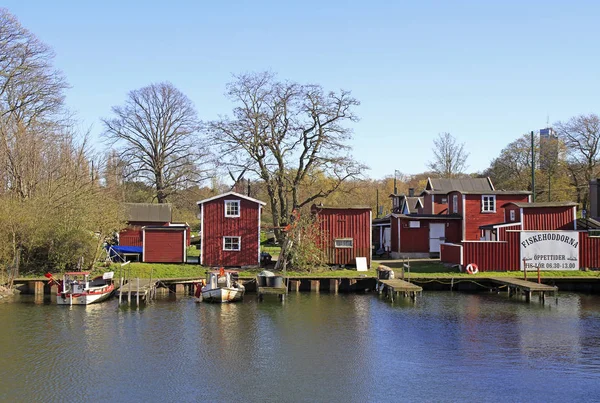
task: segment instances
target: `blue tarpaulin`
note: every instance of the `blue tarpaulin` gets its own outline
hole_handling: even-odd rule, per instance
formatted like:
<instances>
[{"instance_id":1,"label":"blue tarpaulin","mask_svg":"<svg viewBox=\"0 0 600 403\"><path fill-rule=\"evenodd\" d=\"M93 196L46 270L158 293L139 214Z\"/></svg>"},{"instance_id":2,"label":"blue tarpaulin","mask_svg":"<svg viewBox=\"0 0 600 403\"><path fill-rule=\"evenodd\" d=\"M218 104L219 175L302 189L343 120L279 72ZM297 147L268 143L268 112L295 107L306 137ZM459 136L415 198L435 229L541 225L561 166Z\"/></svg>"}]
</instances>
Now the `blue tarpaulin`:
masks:
<instances>
[{"instance_id":1,"label":"blue tarpaulin","mask_svg":"<svg viewBox=\"0 0 600 403\"><path fill-rule=\"evenodd\" d=\"M114 258L118 256L121 261L127 260L123 257L123 254L138 254L141 256L143 252L143 247L139 246L127 246L111 245L107 245L106 248L108 250L109 256L112 261L116 261Z\"/></svg>"}]
</instances>

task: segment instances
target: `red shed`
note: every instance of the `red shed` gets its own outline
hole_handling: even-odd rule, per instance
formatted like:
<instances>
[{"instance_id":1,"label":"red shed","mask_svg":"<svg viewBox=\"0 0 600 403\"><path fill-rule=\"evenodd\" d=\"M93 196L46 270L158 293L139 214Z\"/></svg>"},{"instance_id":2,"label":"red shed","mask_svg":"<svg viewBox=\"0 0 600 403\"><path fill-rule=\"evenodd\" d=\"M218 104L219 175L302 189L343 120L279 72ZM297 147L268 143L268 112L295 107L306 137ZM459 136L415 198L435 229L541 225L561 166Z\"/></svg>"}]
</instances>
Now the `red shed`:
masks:
<instances>
[{"instance_id":1,"label":"red shed","mask_svg":"<svg viewBox=\"0 0 600 403\"><path fill-rule=\"evenodd\" d=\"M333 265L356 265L356 257L364 257L367 259L367 266L370 267L372 250L372 234L371 230L372 216L372 212L370 207L329 207L313 205L310 212L315 215L323 237L321 246L326 257L326 263Z\"/></svg>"},{"instance_id":2,"label":"red shed","mask_svg":"<svg viewBox=\"0 0 600 403\"><path fill-rule=\"evenodd\" d=\"M230 192L197 202L200 208L201 224L201 248L200 263L205 266L226 266L231 267L256 266L260 265L260 224L262 208L266 203L235 192Z\"/></svg>"},{"instance_id":3,"label":"red shed","mask_svg":"<svg viewBox=\"0 0 600 403\"><path fill-rule=\"evenodd\" d=\"M172 209L170 204L134 203L125 203L125 210L128 227L119 231L119 245L124 246L134 246L143 247L142 227L146 226L169 226L172 218Z\"/></svg>"},{"instance_id":4,"label":"red shed","mask_svg":"<svg viewBox=\"0 0 600 403\"><path fill-rule=\"evenodd\" d=\"M423 214L399 215L393 214L391 220L391 231L392 257L396 258L401 257L429 257L430 254L436 254L440 252L440 245L445 242L460 242L461 238L461 229L462 217L457 215L449 215L443 214L439 215Z\"/></svg>"},{"instance_id":5,"label":"red shed","mask_svg":"<svg viewBox=\"0 0 600 403\"><path fill-rule=\"evenodd\" d=\"M505 207L509 221L517 221L521 222L523 230L577 230L576 219L576 209L578 204L574 202L547 202L525 203L516 203L508 203Z\"/></svg>"},{"instance_id":6,"label":"red shed","mask_svg":"<svg viewBox=\"0 0 600 403\"><path fill-rule=\"evenodd\" d=\"M187 236L189 228L186 224L174 224L170 226L145 226L143 229L143 261L155 263L185 263L187 255L186 251L187 241Z\"/></svg>"}]
</instances>

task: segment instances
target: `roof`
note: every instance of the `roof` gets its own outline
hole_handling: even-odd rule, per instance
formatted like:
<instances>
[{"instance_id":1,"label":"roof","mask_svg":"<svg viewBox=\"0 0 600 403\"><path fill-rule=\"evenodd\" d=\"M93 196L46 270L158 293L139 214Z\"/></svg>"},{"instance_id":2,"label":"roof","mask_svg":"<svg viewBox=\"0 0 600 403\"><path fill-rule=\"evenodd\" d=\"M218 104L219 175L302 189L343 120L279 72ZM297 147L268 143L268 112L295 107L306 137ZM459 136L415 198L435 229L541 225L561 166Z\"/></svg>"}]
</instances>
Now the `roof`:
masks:
<instances>
[{"instance_id":1,"label":"roof","mask_svg":"<svg viewBox=\"0 0 600 403\"><path fill-rule=\"evenodd\" d=\"M519 222L501 222L503 223L498 223L483 225L478 228L481 229L493 229L498 227L513 226L519 226L522 224Z\"/></svg>"},{"instance_id":2,"label":"roof","mask_svg":"<svg viewBox=\"0 0 600 403\"><path fill-rule=\"evenodd\" d=\"M376 218L372 220L373 225L390 225L391 221L391 219L390 221L391 215L389 214L383 217L377 218Z\"/></svg>"},{"instance_id":3,"label":"roof","mask_svg":"<svg viewBox=\"0 0 600 403\"><path fill-rule=\"evenodd\" d=\"M600 222L594 219L590 218L578 218L576 221L577 229L588 229L586 230L593 229L600 229Z\"/></svg>"},{"instance_id":4,"label":"roof","mask_svg":"<svg viewBox=\"0 0 600 403\"><path fill-rule=\"evenodd\" d=\"M132 222L170 222L172 217L172 208L171 204L134 203L125 203L125 208L127 221Z\"/></svg>"},{"instance_id":5,"label":"roof","mask_svg":"<svg viewBox=\"0 0 600 403\"><path fill-rule=\"evenodd\" d=\"M199 205L218 199L230 196L232 196L247 200L261 205L266 205L266 203L262 201L252 198L248 196L244 195L231 191L226 193L225 193L208 198L197 202L198 206Z\"/></svg>"},{"instance_id":6,"label":"roof","mask_svg":"<svg viewBox=\"0 0 600 403\"><path fill-rule=\"evenodd\" d=\"M495 190L495 189L489 177L484 178L462 178L458 179L442 178L428 178L428 182L425 190L430 191L447 193L451 191L459 191L463 192L467 191L476 192L487 192Z\"/></svg>"},{"instance_id":7,"label":"roof","mask_svg":"<svg viewBox=\"0 0 600 403\"><path fill-rule=\"evenodd\" d=\"M507 190L495 190L491 191L487 191L483 192L477 191L465 191L459 192L462 194L467 194L488 195L531 195L532 193L531 191L527 191Z\"/></svg>"},{"instance_id":8,"label":"roof","mask_svg":"<svg viewBox=\"0 0 600 403\"><path fill-rule=\"evenodd\" d=\"M578 203L574 202L536 202L532 203L522 202L508 202L507 204L512 204L520 208L540 208L563 207L569 207L578 206Z\"/></svg>"},{"instance_id":9,"label":"roof","mask_svg":"<svg viewBox=\"0 0 600 403\"><path fill-rule=\"evenodd\" d=\"M457 220L462 219L462 216L455 214L445 215L447 214L412 214L408 215L402 214L392 214L392 217L401 218L415 219L444 220Z\"/></svg>"},{"instance_id":10,"label":"roof","mask_svg":"<svg viewBox=\"0 0 600 403\"><path fill-rule=\"evenodd\" d=\"M371 210L371 206L331 206L317 205L313 205L312 208L319 209L319 210L334 209L346 210L351 209L364 210L366 209Z\"/></svg>"},{"instance_id":11,"label":"roof","mask_svg":"<svg viewBox=\"0 0 600 403\"><path fill-rule=\"evenodd\" d=\"M406 199L409 213L415 213L419 207L418 206L420 203L420 207L423 208L423 198L421 197L413 197L405 196Z\"/></svg>"}]
</instances>

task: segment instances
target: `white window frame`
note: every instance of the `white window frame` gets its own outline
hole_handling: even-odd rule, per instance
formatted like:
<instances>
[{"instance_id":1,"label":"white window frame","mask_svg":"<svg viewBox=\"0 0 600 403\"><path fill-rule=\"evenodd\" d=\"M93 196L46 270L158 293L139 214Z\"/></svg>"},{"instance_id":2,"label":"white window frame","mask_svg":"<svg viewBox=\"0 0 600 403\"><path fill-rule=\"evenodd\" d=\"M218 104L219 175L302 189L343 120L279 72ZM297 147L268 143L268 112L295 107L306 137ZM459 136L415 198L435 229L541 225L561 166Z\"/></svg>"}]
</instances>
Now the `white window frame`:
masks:
<instances>
[{"instance_id":1,"label":"white window frame","mask_svg":"<svg viewBox=\"0 0 600 403\"><path fill-rule=\"evenodd\" d=\"M334 244L335 248L353 248L353 238L336 238L338 239L334 239Z\"/></svg>"},{"instance_id":2,"label":"white window frame","mask_svg":"<svg viewBox=\"0 0 600 403\"><path fill-rule=\"evenodd\" d=\"M452 208L452 212L458 214L458 195L453 195L453 201L452 199L453 204Z\"/></svg>"},{"instance_id":3,"label":"white window frame","mask_svg":"<svg viewBox=\"0 0 600 403\"><path fill-rule=\"evenodd\" d=\"M241 237L239 236L224 236L223 239L223 250L226 251L240 251L241 249ZM227 248L226 249L227 239L236 239L238 248L237 249Z\"/></svg>"},{"instance_id":4,"label":"white window frame","mask_svg":"<svg viewBox=\"0 0 600 403\"><path fill-rule=\"evenodd\" d=\"M238 200L226 200L224 201L225 213L225 217L240 217L240 208L241 210L240 201ZM228 205L236 205L237 207L237 214L230 214L228 211Z\"/></svg>"},{"instance_id":5,"label":"white window frame","mask_svg":"<svg viewBox=\"0 0 600 403\"><path fill-rule=\"evenodd\" d=\"M596 238L600 237L600 229L591 229L589 230L588 231L588 237L592 238Z\"/></svg>"},{"instance_id":6,"label":"white window frame","mask_svg":"<svg viewBox=\"0 0 600 403\"><path fill-rule=\"evenodd\" d=\"M494 195L482 195L481 198L481 212L484 213L492 213L496 212L496 196ZM486 206L486 200L487 198L487 203L490 205L491 209L487 209Z\"/></svg>"},{"instance_id":7,"label":"white window frame","mask_svg":"<svg viewBox=\"0 0 600 403\"><path fill-rule=\"evenodd\" d=\"M421 222L419 221L409 221L409 228L421 228Z\"/></svg>"},{"instance_id":8,"label":"white window frame","mask_svg":"<svg viewBox=\"0 0 600 403\"><path fill-rule=\"evenodd\" d=\"M516 215L515 210L510 210L509 213L509 220L512 222L516 220Z\"/></svg>"}]
</instances>

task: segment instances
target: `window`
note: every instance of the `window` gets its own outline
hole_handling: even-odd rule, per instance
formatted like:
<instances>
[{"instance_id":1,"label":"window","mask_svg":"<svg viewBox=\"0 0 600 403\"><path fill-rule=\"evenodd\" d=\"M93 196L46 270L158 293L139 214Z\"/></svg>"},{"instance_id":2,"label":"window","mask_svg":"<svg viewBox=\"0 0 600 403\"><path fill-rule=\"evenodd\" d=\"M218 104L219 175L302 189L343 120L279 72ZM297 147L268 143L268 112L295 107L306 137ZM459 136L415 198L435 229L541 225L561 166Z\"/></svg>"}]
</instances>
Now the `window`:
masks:
<instances>
[{"instance_id":1,"label":"window","mask_svg":"<svg viewBox=\"0 0 600 403\"><path fill-rule=\"evenodd\" d=\"M496 211L495 200L495 195L483 195L482 198L482 202L481 211L484 212L494 212Z\"/></svg>"},{"instance_id":2,"label":"window","mask_svg":"<svg viewBox=\"0 0 600 403\"><path fill-rule=\"evenodd\" d=\"M445 197L444 197L441 199L441 203L444 204L448 203L447 202L447 198Z\"/></svg>"},{"instance_id":3,"label":"window","mask_svg":"<svg viewBox=\"0 0 600 403\"><path fill-rule=\"evenodd\" d=\"M409 228L420 228L421 224L420 226L421 222L419 221L409 221Z\"/></svg>"},{"instance_id":4,"label":"window","mask_svg":"<svg viewBox=\"0 0 600 403\"><path fill-rule=\"evenodd\" d=\"M241 246L241 238L239 237L223 237L223 250L230 251L239 251Z\"/></svg>"},{"instance_id":5,"label":"window","mask_svg":"<svg viewBox=\"0 0 600 403\"><path fill-rule=\"evenodd\" d=\"M600 231L599 229L595 229L593 230L589 230L588 235L590 237L600 237Z\"/></svg>"},{"instance_id":6,"label":"window","mask_svg":"<svg viewBox=\"0 0 600 403\"><path fill-rule=\"evenodd\" d=\"M458 213L458 195L453 195L453 205L452 209L453 213Z\"/></svg>"},{"instance_id":7,"label":"window","mask_svg":"<svg viewBox=\"0 0 600 403\"><path fill-rule=\"evenodd\" d=\"M515 221L516 217L515 210L510 210L510 221Z\"/></svg>"},{"instance_id":8,"label":"window","mask_svg":"<svg viewBox=\"0 0 600 403\"><path fill-rule=\"evenodd\" d=\"M345 238L343 239L336 239L334 240L335 244L335 248L352 248L353 246L353 239L351 238Z\"/></svg>"},{"instance_id":9,"label":"window","mask_svg":"<svg viewBox=\"0 0 600 403\"><path fill-rule=\"evenodd\" d=\"M240 215L240 201L238 200L226 200L225 203L225 217L239 217Z\"/></svg>"}]
</instances>

